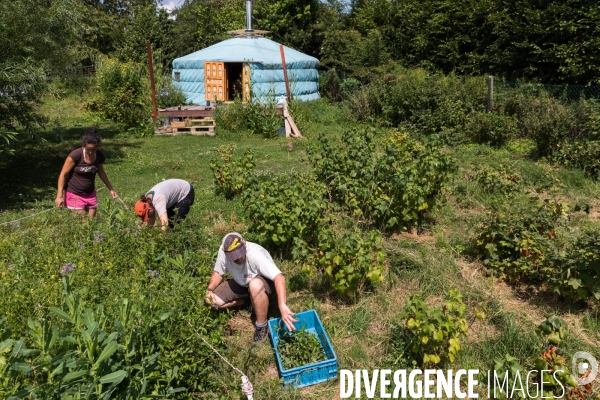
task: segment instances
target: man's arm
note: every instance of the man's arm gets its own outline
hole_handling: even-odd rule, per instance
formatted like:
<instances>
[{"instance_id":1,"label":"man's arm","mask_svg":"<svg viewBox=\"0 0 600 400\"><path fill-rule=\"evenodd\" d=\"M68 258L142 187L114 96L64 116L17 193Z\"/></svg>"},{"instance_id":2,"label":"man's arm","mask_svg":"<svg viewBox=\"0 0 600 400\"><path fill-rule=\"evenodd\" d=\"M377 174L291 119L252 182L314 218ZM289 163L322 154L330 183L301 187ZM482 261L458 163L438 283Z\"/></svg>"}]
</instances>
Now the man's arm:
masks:
<instances>
[{"instance_id":1,"label":"man's arm","mask_svg":"<svg viewBox=\"0 0 600 400\"><path fill-rule=\"evenodd\" d=\"M208 285L207 290L211 292L215 290L221 282L222 280L222 275L217 272L218 271L213 271L213 272Z\"/></svg>"},{"instance_id":2,"label":"man's arm","mask_svg":"<svg viewBox=\"0 0 600 400\"><path fill-rule=\"evenodd\" d=\"M222 281L222 275L217 272L218 271L213 271L207 288L207 293L205 297L207 304L212 306L215 302L214 295L214 291Z\"/></svg>"},{"instance_id":3,"label":"man's arm","mask_svg":"<svg viewBox=\"0 0 600 400\"><path fill-rule=\"evenodd\" d=\"M296 329L293 323L297 321L297 319L293 319L294 312L293 314L286 304L286 289L285 278L282 273L281 273L274 277L274 283L277 294L278 304L282 319L288 329L288 330L292 331Z\"/></svg>"}]
</instances>

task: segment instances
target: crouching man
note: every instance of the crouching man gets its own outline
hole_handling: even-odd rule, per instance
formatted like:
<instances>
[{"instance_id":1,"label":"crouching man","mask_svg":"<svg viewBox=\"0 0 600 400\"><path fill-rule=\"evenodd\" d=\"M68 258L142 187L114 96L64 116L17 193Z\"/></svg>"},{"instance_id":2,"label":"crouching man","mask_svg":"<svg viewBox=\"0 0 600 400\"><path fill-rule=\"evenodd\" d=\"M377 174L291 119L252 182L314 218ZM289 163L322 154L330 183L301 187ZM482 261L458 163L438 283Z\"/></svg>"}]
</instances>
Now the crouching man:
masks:
<instances>
[{"instance_id":1,"label":"crouching man","mask_svg":"<svg viewBox=\"0 0 600 400\"><path fill-rule=\"evenodd\" d=\"M269 301L277 300L282 319L289 330L295 330L293 314L286 304L286 289L285 278L273 261L271 256L266 249L255 243L245 241L239 233L234 232L226 235L219 250L213 273L208 285L206 298L208 303L215 309L219 310L242 305L249 298L256 316L256 327L252 343L259 344L265 340L268 334L267 317ZM222 282L223 276L228 271L233 278Z\"/></svg>"}]
</instances>

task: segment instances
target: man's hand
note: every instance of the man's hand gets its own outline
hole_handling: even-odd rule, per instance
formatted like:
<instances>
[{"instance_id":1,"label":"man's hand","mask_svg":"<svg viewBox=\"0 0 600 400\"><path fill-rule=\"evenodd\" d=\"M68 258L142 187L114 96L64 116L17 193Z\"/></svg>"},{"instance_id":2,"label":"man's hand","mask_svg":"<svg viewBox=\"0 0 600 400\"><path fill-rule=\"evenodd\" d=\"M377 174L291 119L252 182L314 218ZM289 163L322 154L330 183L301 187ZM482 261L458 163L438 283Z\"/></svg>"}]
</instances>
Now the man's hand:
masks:
<instances>
[{"instance_id":1,"label":"man's hand","mask_svg":"<svg viewBox=\"0 0 600 400\"><path fill-rule=\"evenodd\" d=\"M213 293L212 291L208 290L204 300L206 305L210 307L211 306L214 304Z\"/></svg>"},{"instance_id":2,"label":"man's hand","mask_svg":"<svg viewBox=\"0 0 600 400\"><path fill-rule=\"evenodd\" d=\"M294 313L292 312L291 311L285 303L283 303L279 305L279 307L282 321L284 322L286 326L289 331L293 331L296 329L293 323L298 321L297 320L293 318Z\"/></svg>"}]
</instances>

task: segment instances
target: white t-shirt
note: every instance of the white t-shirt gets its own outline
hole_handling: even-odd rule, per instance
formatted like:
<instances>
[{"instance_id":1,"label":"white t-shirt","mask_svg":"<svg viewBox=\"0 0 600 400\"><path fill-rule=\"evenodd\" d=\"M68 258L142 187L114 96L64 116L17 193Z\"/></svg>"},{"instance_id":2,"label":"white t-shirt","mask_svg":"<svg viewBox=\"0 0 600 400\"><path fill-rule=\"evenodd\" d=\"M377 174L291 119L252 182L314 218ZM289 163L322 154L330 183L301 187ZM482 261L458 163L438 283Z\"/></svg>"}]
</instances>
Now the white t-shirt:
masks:
<instances>
[{"instance_id":1,"label":"white t-shirt","mask_svg":"<svg viewBox=\"0 0 600 400\"><path fill-rule=\"evenodd\" d=\"M232 275L233 279L240 285L244 287L248 287L249 283L254 277L259 276L272 280L281 272L276 266L267 250L258 244L246 241L246 259L243 265L239 265L226 259L224 249L220 246L214 270L223 276L227 271Z\"/></svg>"},{"instance_id":2,"label":"white t-shirt","mask_svg":"<svg viewBox=\"0 0 600 400\"><path fill-rule=\"evenodd\" d=\"M190 183L181 179L168 179L156 185L145 194L152 194L152 203L159 218L165 213L166 213L168 208L172 207L185 198L190 193Z\"/></svg>"}]
</instances>

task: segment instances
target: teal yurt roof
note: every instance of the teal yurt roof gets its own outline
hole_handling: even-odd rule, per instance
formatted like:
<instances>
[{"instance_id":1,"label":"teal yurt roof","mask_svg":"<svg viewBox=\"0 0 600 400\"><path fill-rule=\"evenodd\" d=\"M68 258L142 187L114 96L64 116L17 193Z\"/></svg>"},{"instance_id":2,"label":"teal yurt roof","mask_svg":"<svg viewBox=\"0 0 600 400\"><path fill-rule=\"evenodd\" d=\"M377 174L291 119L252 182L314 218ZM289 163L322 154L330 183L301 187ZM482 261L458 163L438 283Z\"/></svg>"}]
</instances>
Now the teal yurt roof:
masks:
<instances>
[{"instance_id":1,"label":"teal yurt roof","mask_svg":"<svg viewBox=\"0 0 600 400\"><path fill-rule=\"evenodd\" d=\"M249 63L251 72L250 79L252 86L253 98L262 101L272 98L278 100L286 95L282 62L279 43L260 36L237 37L226 40L206 48L173 60L173 77L177 71L180 77L175 84L183 90L189 102L196 104L204 104L207 100L204 95L204 61ZM305 101L319 99L318 84L318 70L319 60L296 50L284 46L284 53L291 93L294 98Z\"/></svg>"}]
</instances>

